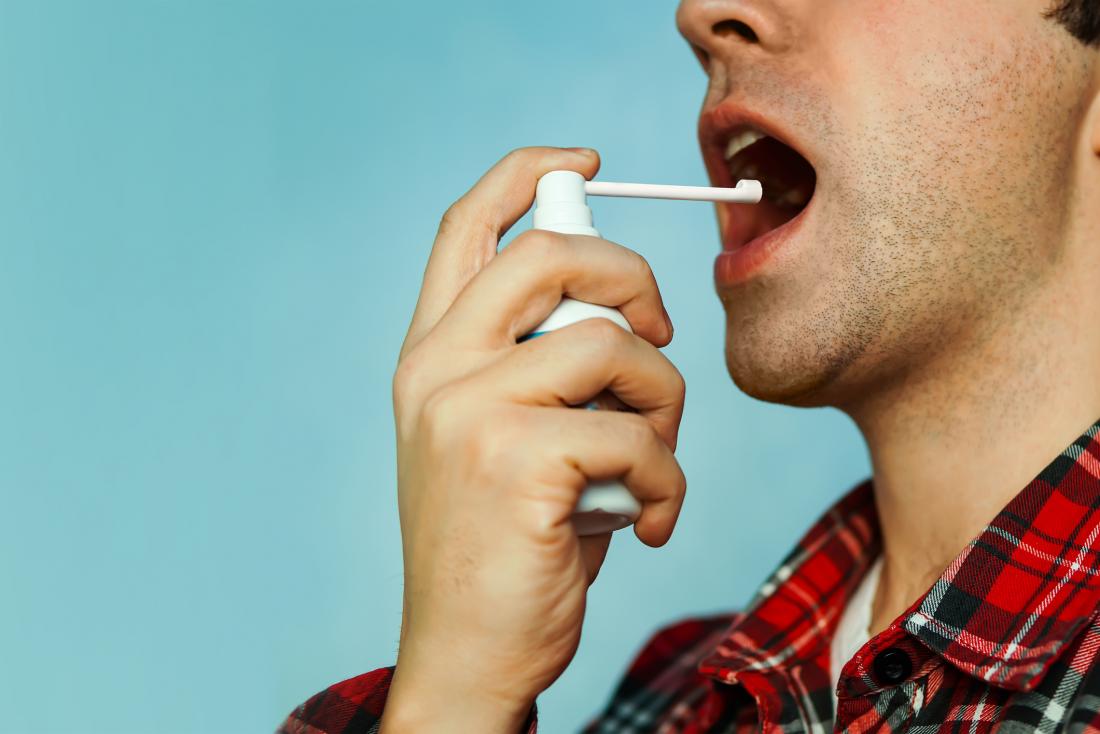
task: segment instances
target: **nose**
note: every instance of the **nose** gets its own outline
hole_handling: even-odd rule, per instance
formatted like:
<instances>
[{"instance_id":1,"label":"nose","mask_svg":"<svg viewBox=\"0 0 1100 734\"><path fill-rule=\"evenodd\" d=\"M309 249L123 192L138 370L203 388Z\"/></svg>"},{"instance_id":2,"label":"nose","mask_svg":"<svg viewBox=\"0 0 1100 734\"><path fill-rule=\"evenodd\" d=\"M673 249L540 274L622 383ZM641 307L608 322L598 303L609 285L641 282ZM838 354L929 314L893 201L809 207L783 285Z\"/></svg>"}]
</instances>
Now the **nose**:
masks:
<instances>
[{"instance_id":1,"label":"nose","mask_svg":"<svg viewBox=\"0 0 1100 734\"><path fill-rule=\"evenodd\" d=\"M789 8L783 8L781 0L682 0L677 11L677 27L705 66L714 58L724 59L735 53L743 53L749 48L772 53L779 53L790 47L792 37Z\"/></svg>"}]
</instances>

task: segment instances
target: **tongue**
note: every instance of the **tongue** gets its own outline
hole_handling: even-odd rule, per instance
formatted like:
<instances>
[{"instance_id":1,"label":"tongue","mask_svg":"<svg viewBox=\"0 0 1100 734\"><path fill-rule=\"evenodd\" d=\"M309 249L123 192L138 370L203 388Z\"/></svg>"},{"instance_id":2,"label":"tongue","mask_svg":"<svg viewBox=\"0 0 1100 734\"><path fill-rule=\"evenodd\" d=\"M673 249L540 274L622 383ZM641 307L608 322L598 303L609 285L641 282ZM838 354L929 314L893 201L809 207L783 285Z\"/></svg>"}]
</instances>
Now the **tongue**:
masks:
<instances>
[{"instance_id":1,"label":"tongue","mask_svg":"<svg viewBox=\"0 0 1100 734\"><path fill-rule=\"evenodd\" d=\"M725 243L727 250L740 247L754 239L782 226L795 217L799 211L776 204L764 197L757 205L737 204L724 204L729 214ZM766 194L768 185L764 184Z\"/></svg>"}]
</instances>

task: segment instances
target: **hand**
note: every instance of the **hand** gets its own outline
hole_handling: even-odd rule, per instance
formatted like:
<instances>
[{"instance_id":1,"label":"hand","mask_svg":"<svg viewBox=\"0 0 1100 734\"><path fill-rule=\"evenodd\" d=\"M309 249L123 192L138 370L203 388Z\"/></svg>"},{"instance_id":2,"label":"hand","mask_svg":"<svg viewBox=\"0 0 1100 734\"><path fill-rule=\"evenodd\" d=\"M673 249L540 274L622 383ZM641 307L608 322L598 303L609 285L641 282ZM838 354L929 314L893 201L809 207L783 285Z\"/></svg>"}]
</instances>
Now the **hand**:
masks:
<instances>
[{"instance_id":1,"label":"hand","mask_svg":"<svg viewBox=\"0 0 1100 734\"><path fill-rule=\"evenodd\" d=\"M602 239L534 231L523 233L498 255L498 239L530 207L538 177L551 170L572 169L590 178L599 167L594 151L530 147L507 155L443 216L419 297L394 378L400 512L405 576L401 645L386 712L415 713L421 723L440 712L452 726L460 715L481 731L519 726L536 696L551 684L571 661L579 641L587 591L604 559L611 534L578 538L569 519L587 481L620 477L643 506L633 531L646 544L659 547L670 538L685 494L685 478L673 454L685 396L683 378L656 347L668 344L673 332L650 268L640 255ZM521 344L516 343L553 310L563 296L619 308L635 330L633 335L603 319L589 319ZM607 388L638 413L573 409Z\"/></svg>"}]
</instances>

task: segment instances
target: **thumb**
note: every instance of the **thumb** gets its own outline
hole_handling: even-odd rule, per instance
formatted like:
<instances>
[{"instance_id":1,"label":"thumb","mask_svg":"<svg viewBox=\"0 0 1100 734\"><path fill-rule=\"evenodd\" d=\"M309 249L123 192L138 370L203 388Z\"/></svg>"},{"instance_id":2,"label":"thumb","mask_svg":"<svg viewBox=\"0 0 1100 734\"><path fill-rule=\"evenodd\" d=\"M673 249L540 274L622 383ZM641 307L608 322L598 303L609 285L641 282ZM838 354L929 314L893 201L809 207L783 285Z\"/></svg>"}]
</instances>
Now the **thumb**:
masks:
<instances>
[{"instance_id":1,"label":"thumb","mask_svg":"<svg viewBox=\"0 0 1100 734\"><path fill-rule=\"evenodd\" d=\"M599 155L590 149L533 147L513 150L485 174L474 187L450 207L441 222L425 272L422 287L410 328L401 351L402 356L422 339L433 328L468 282L495 256L500 238L531 207L538 178L552 170L573 170L589 178L599 169Z\"/></svg>"}]
</instances>

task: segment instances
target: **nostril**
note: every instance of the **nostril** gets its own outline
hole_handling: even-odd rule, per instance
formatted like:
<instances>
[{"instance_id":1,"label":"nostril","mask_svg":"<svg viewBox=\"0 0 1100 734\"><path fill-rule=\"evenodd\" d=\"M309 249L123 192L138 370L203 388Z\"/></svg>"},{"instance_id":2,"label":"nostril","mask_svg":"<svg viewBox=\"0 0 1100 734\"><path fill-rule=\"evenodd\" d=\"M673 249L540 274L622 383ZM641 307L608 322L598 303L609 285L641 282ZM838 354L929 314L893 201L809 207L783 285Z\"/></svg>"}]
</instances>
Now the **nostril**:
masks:
<instances>
[{"instance_id":1,"label":"nostril","mask_svg":"<svg viewBox=\"0 0 1100 734\"><path fill-rule=\"evenodd\" d=\"M741 21L729 19L718 22L712 26L712 31L716 36L723 37L727 37L731 35L737 35L746 41L753 43L757 43L759 39L755 31L747 24Z\"/></svg>"}]
</instances>

